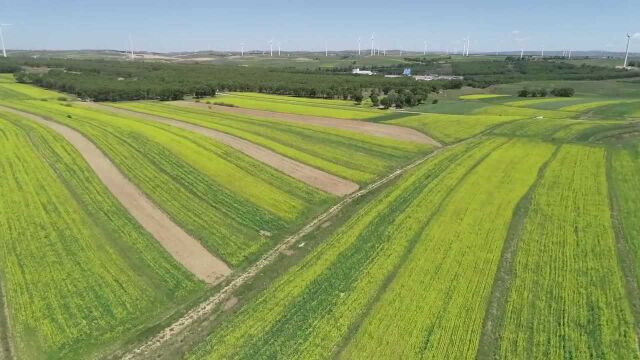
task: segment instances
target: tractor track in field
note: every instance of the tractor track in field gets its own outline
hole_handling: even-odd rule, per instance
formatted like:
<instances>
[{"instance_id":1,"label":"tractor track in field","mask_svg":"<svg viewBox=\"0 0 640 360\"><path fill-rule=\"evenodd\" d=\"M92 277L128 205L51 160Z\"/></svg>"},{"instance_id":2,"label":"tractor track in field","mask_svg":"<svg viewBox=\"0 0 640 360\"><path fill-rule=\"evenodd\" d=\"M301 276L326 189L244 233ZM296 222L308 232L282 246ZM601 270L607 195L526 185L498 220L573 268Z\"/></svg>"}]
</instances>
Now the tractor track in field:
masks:
<instances>
[{"instance_id":1,"label":"tractor track in field","mask_svg":"<svg viewBox=\"0 0 640 360\"><path fill-rule=\"evenodd\" d=\"M86 106L114 113L161 123L186 130L198 133L238 150L242 153L313 187L337 196L344 196L359 190L359 185L355 183L328 173L279 154L262 146L223 132L171 118L94 103L81 103Z\"/></svg>"},{"instance_id":2,"label":"tractor track in field","mask_svg":"<svg viewBox=\"0 0 640 360\"><path fill-rule=\"evenodd\" d=\"M315 218L296 233L288 237L266 254L258 261L238 276L218 292L207 299L188 312L179 319L145 342L141 345L125 354L121 359L128 360L142 358L151 351L155 350L176 334L186 329L192 324L211 313L219 305L232 295L234 291L253 278L268 265L274 262L279 255L283 253L296 242L336 215L344 207L358 198L369 193L434 156L448 147L441 148L395 171L360 190L349 195L325 212Z\"/></svg>"},{"instance_id":3,"label":"tractor track in field","mask_svg":"<svg viewBox=\"0 0 640 360\"><path fill-rule=\"evenodd\" d=\"M106 187L135 220L159 242L174 259L201 280L211 285L217 284L231 273L231 269L222 261L209 252L200 242L189 235L176 224L159 208L154 204L132 183L124 176L105 154L100 151L97 146L77 131L69 127L33 114L0 105L0 109L23 117L49 128L63 137L76 149Z\"/></svg>"},{"instance_id":4,"label":"tractor track in field","mask_svg":"<svg viewBox=\"0 0 640 360\"><path fill-rule=\"evenodd\" d=\"M224 106L186 101L175 101L171 103L183 107L190 107L203 109L218 112L222 112L240 115L277 120L300 124L320 126L350 131L359 133L369 135L430 145L438 147L443 146L439 142L428 136L416 130L410 128L393 125L368 122L364 120L350 120L315 116L284 113L270 111Z\"/></svg>"}]
</instances>

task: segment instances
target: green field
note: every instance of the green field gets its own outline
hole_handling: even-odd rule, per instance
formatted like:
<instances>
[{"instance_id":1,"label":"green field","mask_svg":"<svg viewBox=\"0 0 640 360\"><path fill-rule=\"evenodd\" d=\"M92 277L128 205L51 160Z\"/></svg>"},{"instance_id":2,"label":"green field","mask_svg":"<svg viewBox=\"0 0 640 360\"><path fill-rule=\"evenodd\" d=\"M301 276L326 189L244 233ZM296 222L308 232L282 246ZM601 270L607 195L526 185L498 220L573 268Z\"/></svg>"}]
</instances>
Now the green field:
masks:
<instances>
[{"instance_id":1,"label":"green field","mask_svg":"<svg viewBox=\"0 0 640 360\"><path fill-rule=\"evenodd\" d=\"M363 184L371 181L382 174L413 158L418 154L428 152L431 148L425 145L366 135L354 132L318 126L297 124L287 122L222 113L214 113L210 111L166 104L158 102L139 102L135 103L113 103L117 107L172 118L227 133L263 146L283 155L340 177Z\"/></svg>"},{"instance_id":2,"label":"green field","mask_svg":"<svg viewBox=\"0 0 640 360\"><path fill-rule=\"evenodd\" d=\"M154 122L124 117L78 106L68 106L53 102L32 101L28 102L10 102L10 106L47 117L76 129L92 141L143 191L173 219L214 253L233 266L245 265L270 247L280 236L299 224L301 220L322 208L330 201L330 197L274 170L234 150L200 135ZM273 235L266 238L260 235L261 230Z\"/></svg>"},{"instance_id":3,"label":"green field","mask_svg":"<svg viewBox=\"0 0 640 360\"><path fill-rule=\"evenodd\" d=\"M0 112L0 168L3 174L13 174L0 177L0 232L3 240L0 244L0 277L7 305L16 357L23 359L41 359L44 353L50 358L79 358L101 351L107 346L117 348L130 337L151 325L154 319L163 316L204 291L204 285L176 264L158 243L138 225L112 197L76 151L59 136L20 117Z\"/></svg>"},{"instance_id":4,"label":"green field","mask_svg":"<svg viewBox=\"0 0 640 360\"><path fill-rule=\"evenodd\" d=\"M212 104L219 104L232 105L237 107L303 115L308 115L337 118L357 120L369 119L386 114L389 111L372 109L370 102L365 102L361 105L355 105L353 101L320 99L312 99L253 93L226 93L218 95L214 98L202 99L201 102L209 102Z\"/></svg>"}]
</instances>

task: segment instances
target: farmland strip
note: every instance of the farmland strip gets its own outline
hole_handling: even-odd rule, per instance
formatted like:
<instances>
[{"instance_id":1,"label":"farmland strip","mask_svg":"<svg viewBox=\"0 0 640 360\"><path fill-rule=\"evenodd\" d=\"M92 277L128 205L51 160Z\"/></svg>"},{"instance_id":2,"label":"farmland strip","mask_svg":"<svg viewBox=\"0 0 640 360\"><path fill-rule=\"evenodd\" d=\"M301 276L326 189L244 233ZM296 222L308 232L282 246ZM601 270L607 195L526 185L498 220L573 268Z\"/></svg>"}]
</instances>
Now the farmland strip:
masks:
<instances>
[{"instance_id":1,"label":"farmland strip","mask_svg":"<svg viewBox=\"0 0 640 360\"><path fill-rule=\"evenodd\" d=\"M227 265L207 251L198 241L187 234L180 228L165 214L150 201L130 182L96 146L76 131L66 126L53 122L32 114L1 106L2 110L16 114L46 126L59 133L76 148L105 185L120 202L140 223L143 227L153 235L171 255L187 269L204 281L210 284L216 284L231 272Z\"/></svg>"},{"instance_id":2,"label":"farmland strip","mask_svg":"<svg viewBox=\"0 0 640 360\"><path fill-rule=\"evenodd\" d=\"M349 120L303 115L299 115L273 112L269 111L212 105L187 101L175 101L174 104L187 107L193 107L221 112L245 115L255 117L267 118L303 124L310 124L347 130L377 136L437 146L441 146L441 144L433 139L424 134L412 129L391 125L372 123L363 121Z\"/></svg>"},{"instance_id":3,"label":"farmland strip","mask_svg":"<svg viewBox=\"0 0 640 360\"><path fill-rule=\"evenodd\" d=\"M564 145L555 159L551 162L533 195L531 206L520 237L506 309L504 325L500 332L499 358L552 359L583 358L606 359L630 359L639 357L632 317L624 292L624 287L615 252L615 241L611 223L605 169L605 154L602 148L571 145Z\"/></svg>"},{"instance_id":4,"label":"farmland strip","mask_svg":"<svg viewBox=\"0 0 640 360\"><path fill-rule=\"evenodd\" d=\"M503 319L503 315L506 304L510 280L513 274L513 263L517 252L518 240L523 228L524 222L530 208L532 195L539 183L548 165L556 157L560 147L556 147L555 151L547 161L540 167L535 181L528 190L526 194L522 197L516 207L503 245L502 252L492 287L491 295L483 321L482 330L480 337L476 359L485 360L494 359L497 353L497 346L499 338L499 329Z\"/></svg>"},{"instance_id":5,"label":"farmland strip","mask_svg":"<svg viewBox=\"0 0 640 360\"><path fill-rule=\"evenodd\" d=\"M8 322L8 311L6 303L6 299L2 285L2 281L0 281L0 356L0 360L6 360L13 359L10 329ZM0 280L2 276L0 274Z\"/></svg>"},{"instance_id":6,"label":"farmland strip","mask_svg":"<svg viewBox=\"0 0 640 360\"><path fill-rule=\"evenodd\" d=\"M252 157L290 176L331 194L339 196L345 196L357 190L359 186L352 182L327 173L276 153L263 147L250 142L222 132L169 118L93 103L84 103L88 106L125 115L141 118L166 124L187 130L196 132L223 143Z\"/></svg>"},{"instance_id":7,"label":"farmland strip","mask_svg":"<svg viewBox=\"0 0 640 360\"><path fill-rule=\"evenodd\" d=\"M237 289L252 279L262 270L293 244L339 213L341 209L358 198L371 192L440 153L443 148L421 158L393 172L362 189L345 197L342 201L314 219L299 231L283 241L253 265L227 285L221 291L209 298L186 314L180 319L125 355L123 360L130 360L144 355L160 346L171 337L184 330L203 317L209 314L220 304L225 300Z\"/></svg>"}]
</instances>

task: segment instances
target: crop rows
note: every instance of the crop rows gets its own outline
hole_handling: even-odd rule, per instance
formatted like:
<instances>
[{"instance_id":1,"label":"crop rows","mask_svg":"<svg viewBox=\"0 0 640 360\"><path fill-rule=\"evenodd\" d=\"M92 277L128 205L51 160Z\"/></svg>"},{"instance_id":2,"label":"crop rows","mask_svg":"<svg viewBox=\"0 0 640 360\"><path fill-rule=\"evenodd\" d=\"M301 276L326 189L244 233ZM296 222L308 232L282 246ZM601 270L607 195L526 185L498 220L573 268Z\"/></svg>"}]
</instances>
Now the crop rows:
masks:
<instances>
[{"instance_id":1,"label":"crop rows","mask_svg":"<svg viewBox=\"0 0 640 360\"><path fill-rule=\"evenodd\" d=\"M353 132L317 126L305 125L220 113L214 113L202 110L157 103L136 103L114 104L114 106L171 118L210 128L239 137L270 149L283 155L346 179L361 183L369 182L379 175L387 172L414 157L416 153L425 152L429 149L427 146L360 134Z\"/></svg>"},{"instance_id":2,"label":"crop rows","mask_svg":"<svg viewBox=\"0 0 640 360\"><path fill-rule=\"evenodd\" d=\"M514 141L494 151L472 171L446 200L442 207L421 234L418 243L404 263L394 280L375 305L345 351L345 358L419 358L427 356L431 358L473 358L476 353L481 327L502 248L515 206L535 180L538 169L552 153L554 147L543 143L524 141Z\"/></svg>"},{"instance_id":3,"label":"crop rows","mask_svg":"<svg viewBox=\"0 0 640 360\"><path fill-rule=\"evenodd\" d=\"M421 166L394 187L381 194L378 201L370 202L300 263L275 282L255 301L245 306L234 319L215 331L203 345L192 354L192 358L263 358L270 357L293 358L327 357L349 332L366 310L387 277L397 266L415 238L450 190L470 168L504 140L493 140L481 145L470 144L446 151Z\"/></svg>"},{"instance_id":4,"label":"crop rows","mask_svg":"<svg viewBox=\"0 0 640 360\"><path fill-rule=\"evenodd\" d=\"M428 134L445 143L452 143L469 138L498 125L510 122L520 118L516 116L501 116L497 115L487 116L465 115L433 114L421 114L392 120L385 123L409 127Z\"/></svg>"},{"instance_id":5,"label":"crop rows","mask_svg":"<svg viewBox=\"0 0 640 360\"><path fill-rule=\"evenodd\" d=\"M252 93L232 93L226 95L204 100L214 103L219 102L244 108L263 110L304 115L310 115L346 119L361 120L371 118L386 114L388 111L382 111L370 108L357 107L352 101L319 99L300 98Z\"/></svg>"},{"instance_id":6,"label":"crop rows","mask_svg":"<svg viewBox=\"0 0 640 360\"><path fill-rule=\"evenodd\" d=\"M76 358L94 353L110 343L119 343L136 334L158 317L165 316L175 304L187 302L204 291L204 286L174 261L119 205L84 162L78 153L59 136L14 115L0 113L0 192L0 234L0 275L8 309L11 334L15 354L19 359L62 358Z\"/></svg>"},{"instance_id":7,"label":"crop rows","mask_svg":"<svg viewBox=\"0 0 640 360\"><path fill-rule=\"evenodd\" d=\"M153 122L131 119L84 108L65 106L56 103L35 101L29 104L15 102L10 105L53 119L78 130L92 141L144 192L184 229L198 239L213 252L233 266L243 265L263 252L281 234L314 211L313 206L323 207L331 199L326 195L257 162L233 150L199 135ZM271 233L271 237L259 235L262 230Z\"/></svg>"},{"instance_id":8,"label":"crop rows","mask_svg":"<svg viewBox=\"0 0 640 360\"><path fill-rule=\"evenodd\" d=\"M630 309L626 300L622 277L618 266L608 200L604 149L565 144L547 169L532 197L530 208L519 241L505 314L499 349L501 358L552 359L629 359L638 358L637 341Z\"/></svg>"}]
</instances>

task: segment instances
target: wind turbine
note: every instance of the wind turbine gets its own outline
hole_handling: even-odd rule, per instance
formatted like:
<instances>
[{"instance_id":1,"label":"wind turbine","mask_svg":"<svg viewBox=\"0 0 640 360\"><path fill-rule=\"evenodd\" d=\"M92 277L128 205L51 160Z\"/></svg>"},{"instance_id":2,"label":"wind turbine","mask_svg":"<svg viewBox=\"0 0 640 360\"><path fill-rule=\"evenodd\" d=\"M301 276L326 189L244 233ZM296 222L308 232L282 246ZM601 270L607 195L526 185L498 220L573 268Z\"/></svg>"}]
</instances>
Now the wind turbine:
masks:
<instances>
[{"instance_id":1,"label":"wind turbine","mask_svg":"<svg viewBox=\"0 0 640 360\"><path fill-rule=\"evenodd\" d=\"M361 54L361 37L358 37L358 56L362 55Z\"/></svg>"},{"instance_id":2,"label":"wind turbine","mask_svg":"<svg viewBox=\"0 0 640 360\"><path fill-rule=\"evenodd\" d=\"M241 55L243 58L244 54L244 48L245 44L243 43L241 43Z\"/></svg>"},{"instance_id":3,"label":"wind turbine","mask_svg":"<svg viewBox=\"0 0 640 360\"><path fill-rule=\"evenodd\" d=\"M374 56L374 45L375 33L372 33L371 38L371 56Z\"/></svg>"},{"instance_id":4,"label":"wind turbine","mask_svg":"<svg viewBox=\"0 0 640 360\"><path fill-rule=\"evenodd\" d=\"M544 58L544 45L541 50L541 58Z\"/></svg>"},{"instance_id":5,"label":"wind turbine","mask_svg":"<svg viewBox=\"0 0 640 360\"><path fill-rule=\"evenodd\" d=\"M523 59L524 54L524 50L522 47L521 50L520 59Z\"/></svg>"},{"instance_id":6,"label":"wind turbine","mask_svg":"<svg viewBox=\"0 0 640 360\"><path fill-rule=\"evenodd\" d=\"M425 39L424 44L423 55L425 55L426 57L427 51L427 42Z\"/></svg>"},{"instance_id":7,"label":"wind turbine","mask_svg":"<svg viewBox=\"0 0 640 360\"><path fill-rule=\"evenodd\" d=\"M130 56L131 60L134 60L135 58L134 49L131 35L129 33L129 38L130 52Z\"/></svg>"},{"instance_id":8,"label":"wind turbine","mask_svg":"<svg viewBox=\"0 0 640 360\"><path fill-rule=\"evenodd\" d=\"M572 54L572 49L569 50L568 59L571 60Z\"/></svg>"},{"instance_id":9,"label":"wind turbine","mask_svg":"<svg viewBox=\"0 0 640 360\"><path fill-rule=\"evenodd\" d=\"M2 45L2 49L3 57L7 57L5 46L4 39L2 31L2 27L10 26L12 24L0 24L0 41Z\"/></svg>"},{"instance_id":10,"label":"wind turbine","mask_svg":"<svg viewBox=\"0 0 640 360\"><path fill-rule=\"evenodd\" d=\"M628 63L629 47L632 36L631 34L627 33L627 40L626 51L625 55L623 68L627 68ZM4 44L3 46L3 52L4 50ZM6 58L6 53L5 56Z\"/></svg>"},{"instance_id":11,"label":"wind turbine","mask_svg":"<svg viewBox=\"0 0 640 360\"><path fill-rule=\"evenodd\" d=\"M325 42L325 57L328 57L328 47L326 39Z\"/></svg>"},{"instance_id":12,"label":"wind turbine","mask_svg":"<svg viewBox=\"0 0 640 360\"><path fill-rule=\"evenodd\" d=\"M469 57L470 42L470 38L468 35L466 42L467 40L466 47L466 52L465 56Z\"/></svg>"},{"instance_id":13,"label":"wind turbine","mask_svg":"<svg viewBox=\"0 0 640 360\"><path fill-rule=\"evenodd\" d=\"M278 57L282 56L281 55L281 42L278 42Z\"/></svg>"}]
</instances>

